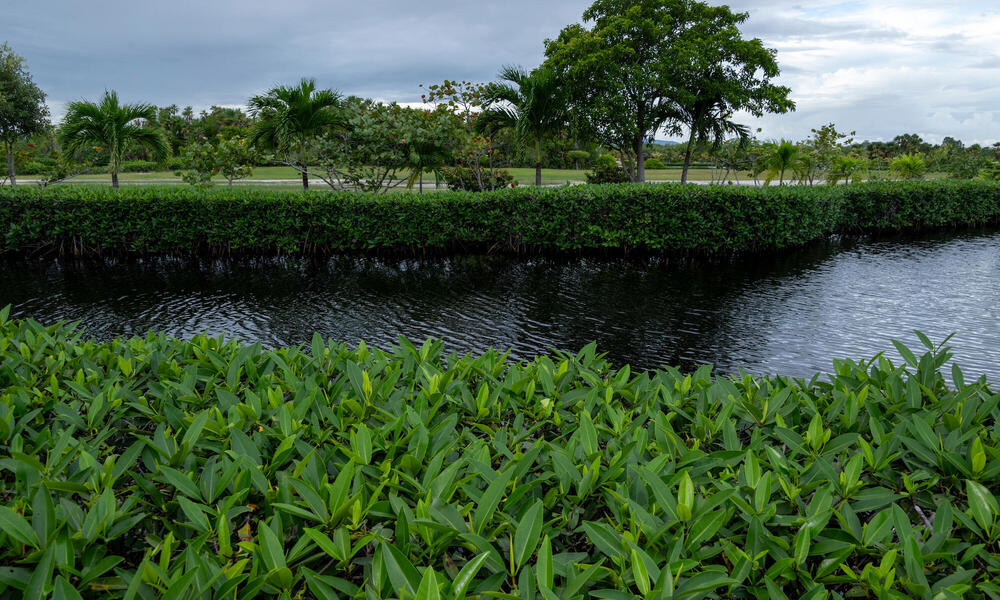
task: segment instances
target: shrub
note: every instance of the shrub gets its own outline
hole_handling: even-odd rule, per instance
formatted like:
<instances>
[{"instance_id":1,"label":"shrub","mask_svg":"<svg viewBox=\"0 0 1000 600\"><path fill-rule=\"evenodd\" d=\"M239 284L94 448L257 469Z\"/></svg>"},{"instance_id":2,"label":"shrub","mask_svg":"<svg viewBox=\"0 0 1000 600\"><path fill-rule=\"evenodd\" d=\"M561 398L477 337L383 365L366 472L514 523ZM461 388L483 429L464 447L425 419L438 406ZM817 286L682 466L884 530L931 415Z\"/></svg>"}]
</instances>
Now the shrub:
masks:
<instances>
[{"instance_id":1,"label":"shrub","mask_svg":"<svg viewBox=\"0 0 1000 600\"><path fill-rule=\"evenodd\" d=\"M514 365L493 351L478 357L443 355L441 342L408 343L388 352L328 343L316 335L309 348L266 349L200 336L186 342L160 335L98 343L67 327L0 318L0 564L0 596L41 597L34 591L55 588L54 597L359 598L561 597L676 598L931 597L992 597L1000 534L1000 471L999 394L953 367L950 386L941 371L950 354L932 346L921 358L899 346L906 362L837 360L830 378L721 377L704 368L686 376L671 368L645 373L613 369L589 346L576 355L557 354Z\"/></svg>"},{"instance_id":2,"label":"shrub","mask_svg":"<svg viewBox=\"0 0 1000 600\"><path fill-rule=\"evenodd\" d=\"M587 182L591 184L604 184L625 183L629 181L629 177L625 169L616 164L612 165L608 165L603 163L599 163L594 166L593 171L586 174Z\"/></svg>"},{"instance_id":3,"label":"shrub","mask_svg":"<svg viewBox=\"0 0 1000 600\"><path fill-rule=\"evenodd\" d=\"M577 169L581 169L581 164L590 161L591 155L590 151L580 150L571 150L566 152L566 159L573 162L573 168Z\"/></svg>"},{"instance_id":4,"label":"shrub","mask_svg":"<svg viewBox=\"0 0 1000 600\"><path fill-rule=\"evenodd\" d=\"M471 168L463 166L454 166L452 167L442 167L441 172L449 190L479 192L496 190L516 186L516 179L506 169L483 169L481 173L482 181Z\"/></svg>"},{"instance_id":5,"label":"shrub","mask_svg":"<svg viewBox=\"0 0 1000 600\"><path fill-rule=\"evenodd\" d=\"M653 157L647 158L644 162L644 168L648 170L661 170L666 168L663 162L658 158Z\"/></svg>"},{"instance_id":6,"label":"shrub","mask_svg":"<svg viewBox=\"0 0 1000 600\"><path fill-rule=\"evenodd\" d=\"M893 175L902 179L918 180L923 178L927 171L927 166L923 158L919 154L913 153L911 154L904 154L897 157L890 163L890 171Z\"/></svg>"},{"instance_id":7,"label":"shrub","mask_svg":"<svg viewBox=\"0 0 1000 600\"><path fill-rule=\"evenodd\" d=\"M852 233L993 224L1000 223L1000 186L992 181L942 181L869 183L841 186L788 186L770 188L644 184L584 185L554 188L518 188L479 193L401 194L384 195L338 192L255 189L197 189L186 186L137 186L120 190L91 186L65 186L42 190L32 187L0 188L0 251L34 251L126 253L323 253L353 251L594 251L700 254L767 251L798 246L836 232Z\"/></svg>"},{"instance_id":8,"label":"shrub","mask_svg":"<svg viewBox=\"0 0 1000 600\"><path fill-rule=\"evenodd\" d=\"M600 166L604 166L609 167L618 166L619 162L617 158L610 154L602 154L595 159L594 164L595 168Z\"/></svg>"},{"instance_id":9,"label":"shrub","mask_svg":"<svg viewBox=\"0 0 1000 600\"><path fill-rule=\"evenodd\" d=\"M980 179L992 181L1000 181L1000 162L995 161L980 170L978 177Z\"/></svg>"},{"instance_id":10,"label":"shrub","mask_svg":"<svg viewBox=\"0 0 1000 600\"><path fill-rule=\"evenodd\" d=\"M39 175L45 173L50 167L38 161L27 161L19 168L19 174L30 175Z\"/></svg>"},{"instance_id":11,"label":"shrub","mask_svg":"<svg viewBox=\"0 0 1000 600\"><path fill-rule=\"evenodd\" d=\"M119 171L123 173L145 173L157 171L161 166L159 163L151 161L134 160L130 161L125 161L121 163Z\"/></svg>"}]
</instances>

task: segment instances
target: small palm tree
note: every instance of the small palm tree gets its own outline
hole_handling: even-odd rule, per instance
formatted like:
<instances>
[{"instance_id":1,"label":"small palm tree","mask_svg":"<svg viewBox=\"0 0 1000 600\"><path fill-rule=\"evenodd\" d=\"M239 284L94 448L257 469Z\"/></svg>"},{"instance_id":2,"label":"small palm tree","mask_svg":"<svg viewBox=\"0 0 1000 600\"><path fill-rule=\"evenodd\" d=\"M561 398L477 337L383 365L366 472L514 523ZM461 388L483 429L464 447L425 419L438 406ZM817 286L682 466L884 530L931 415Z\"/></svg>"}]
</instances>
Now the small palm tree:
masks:
<instances>
[{"instance_id":1,"label":"small palm tree","mask_svg":"<svg viewBox=\"0 0 1000 600\"><path fill-rule=\"evenodd\" d=\"M308 145L310 140L323 134L333 126L342 122L339 93L329 90L316 90L315 79L302 78L298 86L276 86L263 95L255 96L249 100L250 115L257 119L249 138L251 144L259 144L298 156L296 166L301 172L303 189L308 189Z\"/></svg>"},{"instance_id":2,"label":"small palm tree","mask_svg":"<svg viewBox=\"0 0 1000 600\"><path fill-rule=\"evenodd\" d=\"M768 185L775 177L779 178L779 184L783 184L786 172L792 174L796 173L800 167L801 150L797 145L790 141L782 140L777 144L772 144L767 155L765 157L765 185Z\"/></svg>"},{"instance_id":3,"label":"small palm tree","mask_svg":"<svg viewBox=\"0 0 1000 600\"><path fill-rule=\"evenodd\" d=\"M566 104L562 98L560 83L554 70L547 67L540 67L529 73L520 67L505 66L499 74L501 82L489 84L486 91L485 108L476 120L476 127L481 132L495 132L501 129L511 129L519 141L532 147L535 161L535 186L541 186L541 144L545 138L565 129L567 119Z\"/></svg>"},{"instance_id":4,"label":"small palm tree","mask_svg":"<svg viewBox=\"0 0 1000 600\"><path fill-rule=\"evenodd\" d=\"M120 166L127 151L136 146L148 148L156 161L166 160L170 155L170 145L162 130L150 125L156 123L157 114L155 106L148 104L120 104L116 91L105 92L101 102L77 101L69 104L58 135L63 151L70 156L82 148L96 146L103 148L109 154L109 171L111 175L113 188L119 188L118 177Z\"/></svg>"},{"instance_id":5,"label":"small palm tree","mask_svg":"<svg viewBox=\"0 0 1000 600\"><path fill-rule=\"evenodd\" d=\"M706 95L698 98L689 107L675 107L675 118L689 128L690 133L685 152L681 176L681 183L686 183L694 149L697 143L711 142L713 152L717 151L728 136L735 136L741 144L746 144L750 138L750 132L747 127L732 120L732 114L721 95L711 96Z\"/></svg>"}]
</instances>

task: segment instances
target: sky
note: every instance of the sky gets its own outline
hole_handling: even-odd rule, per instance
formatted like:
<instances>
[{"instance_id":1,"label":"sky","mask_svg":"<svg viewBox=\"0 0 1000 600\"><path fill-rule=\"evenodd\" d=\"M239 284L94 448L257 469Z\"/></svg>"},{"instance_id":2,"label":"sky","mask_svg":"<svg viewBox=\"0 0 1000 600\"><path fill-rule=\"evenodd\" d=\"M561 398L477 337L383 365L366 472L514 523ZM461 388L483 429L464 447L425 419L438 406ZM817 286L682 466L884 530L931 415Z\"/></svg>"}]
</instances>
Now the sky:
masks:
<instances>
[{"instance_id":1,"label":"sky","mask_svg":"<svg viewBox=\"0 0 1000 600\"><path fill-rule=\"evenodd\" d=\"M305 76L342 93L401 102L419 101L420 85L451 79L489 81L504 63L533 67L543 60L543 40L556 36L563 26L580 21L588 0L507 0L500 2L465 0L281 0L175 0L158 2L129 0L1 0L0 38L26 59L36 83L47 93L52 114L58 120L67 101L98 98L106 89L116 89L124 101L186 106L239 105L277 83L290 84ZM890 140L900 133L916 133L934 143L949 135L969 143L994 143L1000 135L1000 0L907 0L833 1L731 0L732 9L751 13L742 31L777 50L782 73L779 82L790 87L798 109L791 114L741 118L765 139L805 139L812 128L833 122L841 131L857 131L857 139Z\"/></svg>"}]
</instances>

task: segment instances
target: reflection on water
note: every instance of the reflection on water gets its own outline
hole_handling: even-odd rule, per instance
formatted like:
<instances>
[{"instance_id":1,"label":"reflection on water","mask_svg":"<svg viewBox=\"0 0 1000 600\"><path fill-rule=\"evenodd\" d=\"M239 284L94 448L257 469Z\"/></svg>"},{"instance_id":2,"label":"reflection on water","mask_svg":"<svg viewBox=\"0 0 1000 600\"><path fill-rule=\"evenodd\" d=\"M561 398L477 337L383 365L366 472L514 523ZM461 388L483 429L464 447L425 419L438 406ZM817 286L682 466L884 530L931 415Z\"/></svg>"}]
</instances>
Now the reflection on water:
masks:
<instances>
[{"instance_id":1,"label":"reflection on water","mask_svg":"<svg viewBox=\"0 0 1000 600\"><path fill-rule=\"evenodd\" d=\"M915 328L938 340L955 331L956 361L970 374L1000 377L1000 232L982 232L907 240L851 241L824 244L778 256L719 262L577 258L567 259L472 256L426 260L338 257L322 262L294 258L225 260L171 259L74 262L0 261L0 305L13 304L13 315L45 321L79 320L90 335L100 338L144 333L151 329L182 337L202 332L221 333L274 346L308 343L314 331L338 340L387 347L401 334L413 339L441 336L454 351L480 351L488 347L511 348L515 357L527 358L554 348L575 350L592 341L616 363L649 369L666 363L688 369L707 362L726 372L742 370L803 376L829 369L833 357L864 358L891 347L891 337L916 346Z\"/></svg>"}]
</instances>

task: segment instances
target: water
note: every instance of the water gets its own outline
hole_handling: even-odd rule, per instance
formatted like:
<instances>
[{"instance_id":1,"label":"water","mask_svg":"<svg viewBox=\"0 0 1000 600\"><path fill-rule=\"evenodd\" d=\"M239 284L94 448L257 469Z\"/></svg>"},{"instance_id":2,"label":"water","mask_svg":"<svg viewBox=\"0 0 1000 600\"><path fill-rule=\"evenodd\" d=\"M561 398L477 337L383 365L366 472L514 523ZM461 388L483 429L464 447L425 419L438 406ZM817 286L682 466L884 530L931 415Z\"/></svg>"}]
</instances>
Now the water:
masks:
<instances>
[{"instance_id":1,"label":"water","mask_svg":"<svg viewBox=\"0 0 1000 600\"><path fill-rule=\"evenodd\" d=\"M727 261L670 261L650 259L464 257L415 260L345 257L318 262L299 258L238 260L172 259L91 261L0 261L0 305L13 304L13 315L42 321L79 320L91 337L104 338L142 334L151 329L186 338L199 332L221 333L270 346L308 344L314 330L329 338L387 348L402 334L416 341L431 336L444 338L453 351L481 351L489 347L511 349L515 358L529 358L554 348L576 350L594 340L615 364L651 369L667 363L689 369L708 362L724 372L744 371L805 376L830 369L833 357L866 358L890 348L893 337L917 348L916 328L937 341L952 333L957 361L968 375L1000 378L1000 231L906 239L834 241L777 256Z\"/></svg>"}]
</instances>

